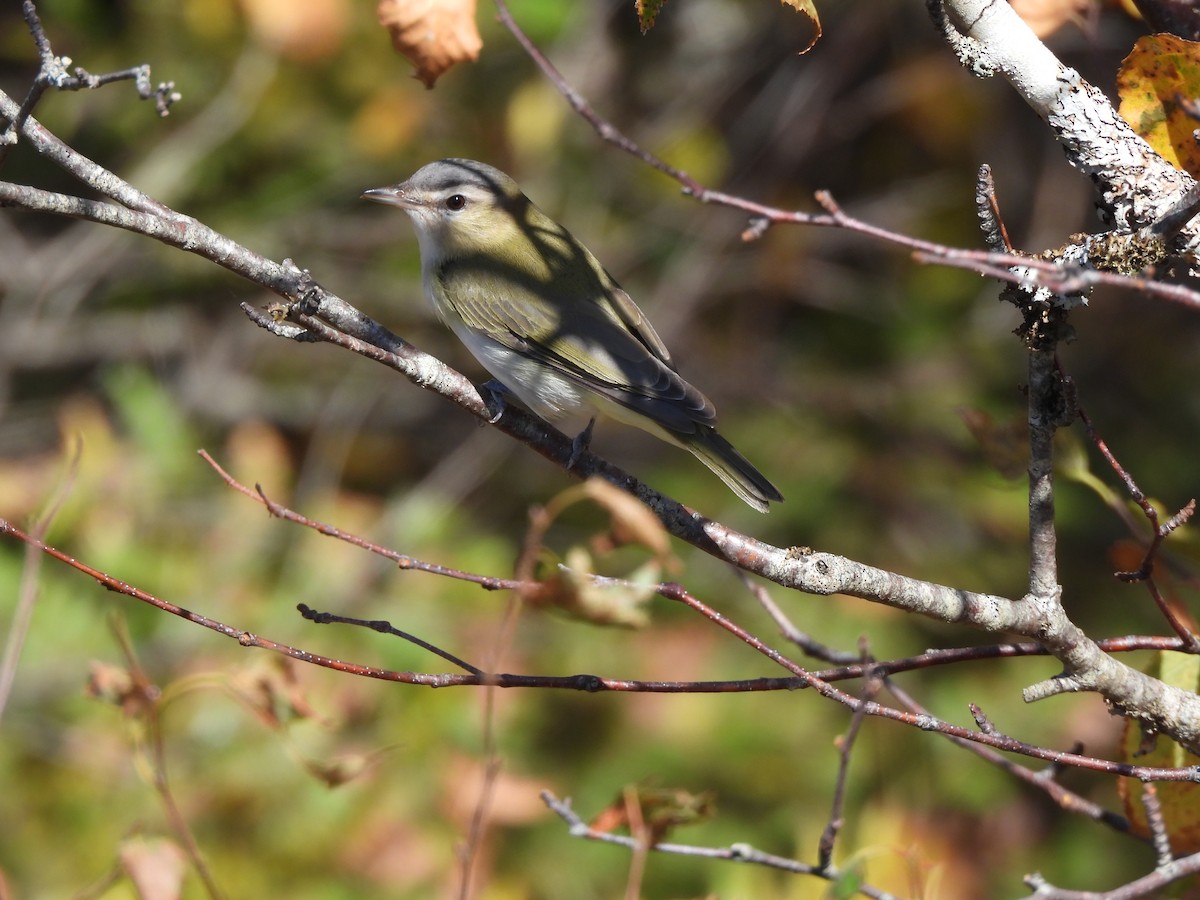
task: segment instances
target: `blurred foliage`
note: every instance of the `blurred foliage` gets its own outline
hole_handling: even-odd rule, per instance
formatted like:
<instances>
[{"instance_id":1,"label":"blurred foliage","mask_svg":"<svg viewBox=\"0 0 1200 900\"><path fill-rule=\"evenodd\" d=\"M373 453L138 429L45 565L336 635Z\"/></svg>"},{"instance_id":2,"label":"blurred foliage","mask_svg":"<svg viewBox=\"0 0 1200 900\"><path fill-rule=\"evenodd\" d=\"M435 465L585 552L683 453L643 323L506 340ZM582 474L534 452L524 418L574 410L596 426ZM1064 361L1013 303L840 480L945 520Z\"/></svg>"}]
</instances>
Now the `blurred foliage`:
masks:
<instances>
[{"instance_id":1,"label":"blurred foliage","mask_svg":"<svg viewBox=\"0 0 1200 900\"><path fill-rule=\"evenodd\" d=\"M276 259L285 256L425 350L480 374L421 301L416 247L406 221L355 199L443 155L474 156L502 167L597 252L650 315L682 368L722 410L722 429L789 499L759 518L687 455L618 426L600 426L593 447L659 488L776 544L813 546L942 583L1018 596L1026 577L1024 485L993 468L996 440L1023 418L1024 359L995 286L963 273L915 265L904 252L844 232L777 228L744 245L742 216L682 199L676 185L595 139L482 6L480 61L448 72L430 93L412 78L365 2L46 0L38 5L56 50L96 73L145 62L184 95L164 121L126 85L45 98L36 115L75 147L164 201ZM512 575L531 508L572 484L568 477L437 399L346 352L280 341L252 327L236 306L268 299L212 265L121 232L7 211L0 221L0 516L30 522L62 482L70 483L47 539L89 564L205 615L324 655L400 669L443 671L445 662L371 632L302 622L295 604L388 621L480 665L492 658L509 601L462 583L394 569L361 551L273 519L223 485L193 452L205 446L236 475L297 509L430 561L483 574ZM487 763L483 691L411 689L280 661L111 593L45 559L32 623L0 729L0 870L17 896L67 896L102 883L122 860L175 835L149 778L139 718L84 692L93 673L129 669L113 625L128 631L136 662L158 689L166 765L174 795L218 881L232 897L449 897ZM1092 224L1088 186L1001 81L977 81L961 71L913 2L829 4L823 41L801 59L809 25L776 2L676 0L643 39L631 4L512 0L513 15L599 111L641 143L717 188L811 210L813 189L827 188L854 214L896 230L974 248L973 172L989 161L1011 235L1035 251ZM715 797L715 816L674 831L672 839L716 846L739 842L811 860L829 808L845 712L812 695L603 695L506 690L492 697L501 767L474 878L486 898L613 898L623 890L630 860L622 850L574 841L536 798L547 787L590 817L635 783ZM1026 870L1081 888L1104 889L1152 865L1151 852L1055 808L1042 796L932 735L866 721L852 763L838 860L867 883L917 897L1012 896ZM1194 314L1131 296L1101 294L1073 319L1079 338L1063 355L1084 404L1121 459L1168 512L1196 493L1195 349L1200 333ZM752 651L659 599L642 631L603 629L544 611L520 615L500 670L653 679L745 678L780 674ZM1056 672L1044 659L911 673L900 681L936 714L969 725L968 702L979 703L1002 731L1063 749L1080 738L1092 754L1115 754L1120 728L1091 695L1022 705L1019 688ZM1113 582L1106 553L1129 533L1104 496L1079 476L1059 491L1061 570L1070 610L1095 635L1164 629L1142 589ZM880 658L985 638L854 600L775 593L799 627L840 648L865 635ZM826 885L748 866L657 856L648 860L644 897L818 897ZM1112 12L1055 38L1064 59L1106 90L1138 30ZM678 546L684 584L763 637L776 630L724 565ZM0 85L22 96L36 55L12 3L0 11ZM74 184L23 147L13 151L3 177L61 190ZM20 546L0 544L0 622L11 623L26 559ZM547 547L563 557L603 520L581 511L554 522ZM1067 785L1115 807L1114 785L1071 771ZM1071 463L1111 488L1117 483L1087 449ZM92 896L131 897L121 880ZM1195 541L1172 540L1186 563Z\"/></svg>"}]
</instances>

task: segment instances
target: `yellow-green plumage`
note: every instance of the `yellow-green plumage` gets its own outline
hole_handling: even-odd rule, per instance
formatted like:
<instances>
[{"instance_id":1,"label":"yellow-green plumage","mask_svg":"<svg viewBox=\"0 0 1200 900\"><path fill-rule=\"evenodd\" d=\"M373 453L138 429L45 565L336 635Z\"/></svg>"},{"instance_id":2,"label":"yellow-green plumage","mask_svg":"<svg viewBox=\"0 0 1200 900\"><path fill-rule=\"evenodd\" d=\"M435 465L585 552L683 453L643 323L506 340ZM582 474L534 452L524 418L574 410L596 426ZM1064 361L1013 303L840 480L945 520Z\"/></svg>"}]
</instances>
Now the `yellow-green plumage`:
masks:
<instances>
[{"instance_id":1,"label":"yellow-green plumage","mask_svg":"<svg viewBox=\"0 0 1200 900\"><path fill-rule=\"evenodd\" d=\"M535 413L551 420L573 414L597 412L634 425L689 450L753 508L766 512L769 501L782 501L781 493L715 430L715 409L703 394L679 376L665 346L638 307L582 244L528 200L513 180L492 166L466 159L448 159L426 165L401 185L367 191L363 197L402 207L413 220L419 240L426 293L438 314L489 371Z\"/></svg>"}]
</instances>

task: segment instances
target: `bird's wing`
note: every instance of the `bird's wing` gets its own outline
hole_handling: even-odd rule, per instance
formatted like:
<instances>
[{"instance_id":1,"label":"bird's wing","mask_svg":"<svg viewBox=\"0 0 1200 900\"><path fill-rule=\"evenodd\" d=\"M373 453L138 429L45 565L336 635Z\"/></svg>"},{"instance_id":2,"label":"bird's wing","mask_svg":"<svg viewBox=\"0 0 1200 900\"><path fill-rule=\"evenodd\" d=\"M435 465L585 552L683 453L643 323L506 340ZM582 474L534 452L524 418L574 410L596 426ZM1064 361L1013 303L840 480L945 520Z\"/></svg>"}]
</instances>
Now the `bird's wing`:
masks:
<instances>
[{"instance_id":1,"label":"bird's wing","mask_svg":"<svg viewBox=\"0 0 1200 900\"><path fill-rule=\"evenodd\" d=\"M613 311L651 353L671 369L675 370L674 364L666 347L649 321L627 293L605 272L607 283L606 300Z\"/></svg>"},{"instance_id":2,"label":"bird's wing","mask_svg":"<svg viewBox=\"0 0 1200 900\"><path fill-rule=\"evenodd\" d=\"M520 278L515 273L480 267L469 271L460 266L444 267L438 277L443 299L468 327L547 366L584 387L648 417L670 430L690 435L698 425L715 426L715 409L705 396L676 373L664 345L633 301L614 283L591 282L583 292L579 286L556 279L549 282ZM543 298L547 290L571 294L535 303L524 299L534 292ZM559 314L564 305L570 314Z\"/></svg>"}]
</instances>

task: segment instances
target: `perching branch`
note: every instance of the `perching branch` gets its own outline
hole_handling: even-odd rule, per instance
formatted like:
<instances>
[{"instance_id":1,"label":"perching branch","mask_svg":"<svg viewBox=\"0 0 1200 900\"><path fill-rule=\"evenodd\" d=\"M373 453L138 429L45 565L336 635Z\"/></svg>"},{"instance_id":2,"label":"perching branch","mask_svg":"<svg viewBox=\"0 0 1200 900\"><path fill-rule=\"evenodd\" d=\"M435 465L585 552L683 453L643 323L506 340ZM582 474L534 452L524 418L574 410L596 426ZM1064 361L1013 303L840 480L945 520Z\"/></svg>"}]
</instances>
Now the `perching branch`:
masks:
<instances>
[{"instance_id":1,"label":"perching branch","mask_svg":"<svg viewBox=\"0 0 1200 900\"><path fill-rule=\"evenodd\" d=\"M1056 603L1034 603L953 588L897 574L806 547L778 548L712 521L648 487L591 452L582 454L569 471L580 477L599 476L647 503L670 533L713 555L785 587L814 595L846 594L948 622L960 623L991 633L1007 632L1042 641L1062 660L1070 676L1026 690L1029 701L1067 690L1095 690L1113 705L1191 748L1200 747L1200 697L1164 684L1107 656L1077 628ZM72 150L30 116L18 131L39 152L115 203L94 201L0 181L0 204L82 218L132 231L205 258L279 295L285 302L255 320L283 336L333 342L391 366L419 386L434 391L565 468L574 456L569 438L511 405L495 424L485 401L466 377L394 335L324 288L295 266L266 259L191 218L166 207ZM20 107L0 92L0 115L14 120ZM770 209L742 200L740 207L768 213ZM795 213L789 220L806 221L806 215Z\"/></svg>"}]
</instances>

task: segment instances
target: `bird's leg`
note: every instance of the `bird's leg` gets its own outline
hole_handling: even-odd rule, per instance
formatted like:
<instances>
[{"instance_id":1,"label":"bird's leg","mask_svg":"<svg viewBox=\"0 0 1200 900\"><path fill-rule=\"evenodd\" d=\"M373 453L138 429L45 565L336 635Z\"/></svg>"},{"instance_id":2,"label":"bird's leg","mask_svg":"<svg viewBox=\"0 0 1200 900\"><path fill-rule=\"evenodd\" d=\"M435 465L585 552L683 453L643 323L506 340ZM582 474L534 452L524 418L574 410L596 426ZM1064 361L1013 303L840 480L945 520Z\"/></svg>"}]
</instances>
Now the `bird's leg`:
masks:
<instances>
[{"instance_id":1,"label":"bird's leg","mask_svg":"<svg viewBox=\"0 0 1200 900\"><path fill-rule=\"evenodd\" d=\"M586 427L572 439L572 449L567 464L567 470L573 469L579 458L589 447L595 423L595 417L592 417Z\"/></svg>"},{"instance_id":2,"label":"bird's leg","mask_svg":"<svg viewBox=\"0 0 1200 900\"><path fill-rule=\"evenodd\" d=\"M506 397L511 396L511 392L506 386L496 379L492 379L478 386L481 396L484 401L490 415L488 422L493 425L502 417L507 405Z\"/></svg>"}]
</instances>

